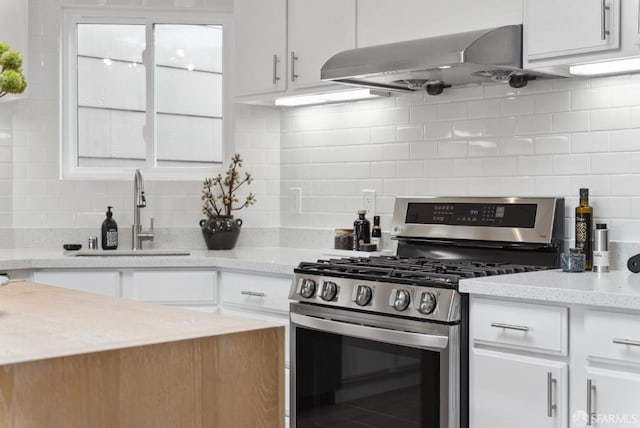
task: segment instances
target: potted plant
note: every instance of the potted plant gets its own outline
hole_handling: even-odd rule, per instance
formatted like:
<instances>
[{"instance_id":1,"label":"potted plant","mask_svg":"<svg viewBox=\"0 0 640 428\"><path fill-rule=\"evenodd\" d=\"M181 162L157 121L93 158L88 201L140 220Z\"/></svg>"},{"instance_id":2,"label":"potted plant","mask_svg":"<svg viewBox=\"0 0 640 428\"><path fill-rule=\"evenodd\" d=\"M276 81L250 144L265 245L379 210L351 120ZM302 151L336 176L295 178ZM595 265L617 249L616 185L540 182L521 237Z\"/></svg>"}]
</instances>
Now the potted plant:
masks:
<instances>
[{"instance_id":1,"label":"potted plant","mask_svg":"<svg viewBox=\"0 0 640 428\"><path fill-rule=\"evenodd\" d=\"M27 82L22 70L22 57L20 53L12 49L5 43L0 40L0 98L10 93L23 93L27 86Z\"/></svg>"},{"instance_id":2,"label":"potted plant","mask_svg":"<svg viewBox=\"0 0 640 428\"><path fill-rule=\"evenodd\" d=\"M253 181L251 174L246 171L243 176L239 170L242 166L242 160L240 154L235 154L232 158L229 167L224 176L220 173L214 178L207 178L203 181L202 198L203 203L202 210L207 217L199 222L208 249L212 250L225 249L232 249L236 244L243 223L241 219L234 219L232 212L253 205L256 201L255 196L250 192L241 205L237 195L238 189L245 184L249 185Z\"/></svg>"}]
</instances>

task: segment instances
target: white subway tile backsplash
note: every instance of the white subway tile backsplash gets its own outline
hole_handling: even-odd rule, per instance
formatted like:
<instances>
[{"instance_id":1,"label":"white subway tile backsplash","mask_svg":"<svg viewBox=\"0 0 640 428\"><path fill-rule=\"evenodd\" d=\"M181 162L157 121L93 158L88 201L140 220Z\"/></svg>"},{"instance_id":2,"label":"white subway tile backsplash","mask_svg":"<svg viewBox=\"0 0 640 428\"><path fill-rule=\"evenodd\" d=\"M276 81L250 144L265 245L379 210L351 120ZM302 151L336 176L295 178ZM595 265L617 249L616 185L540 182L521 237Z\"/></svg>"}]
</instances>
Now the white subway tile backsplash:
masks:
<instances>
[{"instance_id":1,"label":"white subway tile backsplash","mask_svg":"<svg viewBox=\"0 0 640 428\"><path fill-rule=\"evenodd\" d=\"M628 108L615 108L617 109L596 110L591 112L591 131L604 130L608 130L629 128L631 125L631 110Z\"/></svg>"},{"instance_id":2,"label":"white subway tile backsplash","mask_svg":"<svg viewBox=\"0 0 640 428\"><path fill-rule=\"evenodd\" d=\"M534 178L534 186L535 194L539 195L560 196L571 194L574 190L571 184L571 178L566 176L543 176Z\"/></svg>"},{"instance_id":3,"label":"white subway tile backsplash","mask_svg":"<svg viewBox=\"0 0 640 428\"><path fill-rule=\"evenodd\" d=\"M516 135L536 134L549 133L552 129L552 118L550 114L541 114L543 115L523 116L518 116L517 119Z\"/></svg>"},{"instance_id":4,"label":"white subway tile backsplash","mask_svg":"<svg viewBox=\"0 0 640 428\"><path fill-rule=\"evenodd\" d=\"M598 153L594 154L591 154L591 174L621 174L633 172L632 167L632 157L627 153Z\"/></svg>"},{"instance_id":5,"label":"white subway tile backsplash","mask_svg":"<svg viewBox=\"0 0 640 428\"><path fill-rule=\"evenodd\" d=\"M585 111L578 111L576 112L561 112L552 114L552 128L553 132L574 132L589 131L589 113Z\"/></svg>"},{"instance_id":6,"label":"white subway tile backsplash","mask_svg":"<svg viewBox=\"0 0 640 428\"><path fill-rule=\"evenodd\" d=\"M469 194L475 196L492 196L499 195L501 191L500 185L501 179L493 177L476 177L469 180Z\"/></svg>"},{"instance_id":7,"label":"white subway tile backsplash","mask_svg":"<svg viewBox=\"0 0 640 428\"><path fill-rule=\"evenodd\" d=\"M462 102L456 102L454 103L446 103L438 105L437 116L437 120L461 120L467 118L467 104Z\"/></svg>"},{"instance_id":8,"label":"white subway tile backsplash","mask_svg":"<svg viewBox=\"0 0 640 428\"><path fill-rule=\"evenodd\" d=\"M497 136L511 136L516 134L517 126L517 121L515 117L507 117L509 118L490 119L484 120L484 135L492 137Z\"/></svg>"},{"instance_id":9,"label":"white subway tile backsplash","mask_svg":"<svg viewBox=\"0 0 640 428\"><path fill-rule=\"evenodd\" d=\"M484 139L470 139L468 142L468 155L471 157L475 157L498 156L498 139L482 138Z\"/></svg>"},{"instance_id":10,"label":"white subway tile backsplash","mask_svg":"<svg viewBox=\"0 0 640 428\"><path fill-rule=\"evenodd\" d=\"M559 175L571 175L590 174L590 156L587 154L572 154L570 155L554 155L552 159L553 165L553 173Z\"/></svg>"},{"instance_id":11,"label":"white subway tile backsplash","mask_svg":"<svg viewBox=\"0 0 640 428\"><path fill-rule=\"evenodd\" d=\"M397 164L396 177L401 178L411 177L418 178L424 176L424 161L398 161Z\"/></svg>"},{"instance_id":12,"label":"white subway tile backsplash","mask_svg":"<svg viewBox=\"0 0 640 428\"><path fill-rule=\"evenodd\" d=\"M396 141L420 141L424 139L424 127L416 125L401 125L396 128Z\"/></svg>"},{"instance_id":13,"label":"white subway tile backsplash","mask_svg":"<svg viewBox=\"0 0 640 428\"><path fill-rule=\"evenodd\" d=\"M359 161L379 161L383 160L383 144L372 144L370 145L361 145L357 146L357 156Z\"/></svg>"},{"instance_id":14,"label":"white subway tile backsplash","mask_svg":"<svg viewBox=\"0 0 640 428\"><path fill-rule=\"evenodd\" d=\"M471 101L467 103L468 117L470 119L487 118L500 116L500 99L490 99L488 100L483 100Z\"/></svg>"},{"instance_id":15,"label":"white subway tile backsplash","mask_svg":"<svg viewBox=\"0 0 640 428\"><path fill-rule=\"evenodd\" d=\"M414 142L410 143L410 155L411 159L415 160L420 159L428 159L437 156L438 150L438 146L437 142L431 141L423 141L421 142Z\"/></svg>"},{"instance_id":16,"label":"white subway tile backsplash","mask_svg":"<svg viewBox=\"0 0 640 428\"><path fill-rule=\"evenodd\" d=\"M526 196L531 196L535 194L534 178L530 177L515 177L508 180L501 180L500 185L500 194L507 196L511 195Z\"/></svg>"},{"instance_id":17,"label":"white subway tile backsplash","mask_svg":"<svg viewBox=\"0 0 640 428\"><path fill-rule=\"evenodd\" d=\"M623 130L610 131L609 147L612 152L623 151L633 152L640 149L640 129L627 129Z\"/></svg>"},{"instance_id":18,"label":"white subway tile backsplash","mask_svg":"<svg viewBox=\"0 0 640 428\"><path fill-rule=\"evenodd\" d=\"M522 155L533 154L535 151L534 137L502 137L499 141L499 150L500 154L505 155Z\"/></svg>"},{"instance_id":19,"label":"white subway tile backsplash","mask_svg":"<svg viewBox=\"0 0 640 428\"><path fill-rule=\"evenodd\" d=\"M517 175L517 159L513 157L489 157L484 159L483 172L483 176L492 176L509 177Z\"/></svg>"},{"instance_id":20,"label":"white subway tile backsplash","mask_svg":"<svg viewBox=\"0 0 640 428\"><path fill-rule=\"evenodd\" d=\"M591 153L606 152L609 150L610 132L592 132L590 133L576 133L571 135L571 153Z\"/></svg>"},{"instance_id":21,"label":"white subway tile backsplash","mask_svg":"<svg viewBox=\"0 0 640 428\"><path fill-rule=\"evenodd\" d=\"M425 140L439 140L448 139L452 138L452 122L430 122L425 124Z\"/></svg>"},{"instance_id":22,"label":"white subway tile backsplash","mask_svg":"<svg viewBox=\"0 0 640 428\"><path fill-rule=\"evenodd\" d=\"M478 176L483 175L483 159L472 159L466 158L464 159L457 159L453 160L453 176L458 177Z\"/></svg>"},{"instance_id":23,"label":"white subway tile backsplash","mask_svg":"<svg viewBox=\"0 0 640 428\"><path fill-rule=\"evenodd\" d=\"M574 110L584 110L610 108L611 104L611 92L609 87L598 87L596 88L581 89L572 91L571 96L571 108Z\"/></svg>"},{"instance_id":24,"label":"white subway tile backsplash","mask_svg":"<svg viewBox=\"0 0 640 428\"><path fill-rule=\"evenodd\" d=\"M370 141L373 143L382 143L391 142L395 141L396 131L396 126L380 126L378 127L372 127L370 130Z\"/></svg>"},{"instance_id":25,"label":"white subway tile backsplash","mask_svg":"<svg viewBox=\"0 0 640 428\"><path fill-rule=\"evenodd\" d=\"M467 120L463 121L459 121L453 122L453 138L461 138L480 137L484 135L484 122L481 120Z\"/></svg>"},{"instance_id":26,"label":"white subway tile backsplash","mask_svg":"<svg viewBox=\"0 0 640 428\"><path fill-rule=\"evenodd\" d=\"M445 158L468 157L468 143L465 141L442 141L438 143L438 157Z\"/></svg>"},{"instance_id":27,"label":"white subway tile backsplash","mask_svg":"<svg viewBox=\"0 0 640 428\"><path fill-rule=\"evenodd\" d=\"M571 107L571 92L567 91L562 92L555 92L536 95L534 97L534 113L537 114L569 111Z\"/></svg>"},{"instance_id":28,"label":"white subway tile backsplash","mask_svg":"<svg viewBox=\"0 0 640 428\"><path fill-rule=\"evenodd\" d=\"M526 176L535 175L551 175L553 171L553 161L551 156L519 156L517 170L518 175Z\"/></svg>"},{"instance_id":29,"label":"white subway tile backsplash","mask_svg":"<svg viewBox=\"0 0 640 428\"><path fill-rule=\"evenodd\" d=\"M424 177L449 177L453 175L453 170L454 160L448 159L429 159L424 162Z\"/></svg>"},{"instance_id":30,"label":"white subway tile backsplash","mask_svg":"<svg viewBox=\"0 0 640 428\"><path fill-rule=\"evenodd\" d=\"M555 135L539 136L535 138L535 154L550 154L571 153L571 142L570 135L566 134L557 134Z\"/></svg>"},{"instance_id":31,"label":"white subway tile backsplash","mask_svg":"<svg viewBox=\"0 0 640 428\"><path fill-rule=\"evenodd\" d=\"M409 143L394 143L390 144L383 144L383 160L408 160L410 157L410 147Z\"/></svg>"},{"instance_id":32,"label":"white subway tile backsplash","mask_svg":"<svg viewBox=\"0 0 640 428\"><path fill-rule=\"evenodd\" d=\"M437 114L438 110L436 105L412 105L410 109L410 123L421 123L433 121L437 120ZM403 99L406 97L399 97L399 99Z\"/></svg>"},{"instance_id":33,"label":"white subway tile backsplash","mask_svg":"<svg viewBox=\"0 0 640 428\"><path fill-rule=\"evenodd\" d=\"M534 98L531 96L515 96L511 97L504 98L500 100L499 109L501 116L509 116L530 115L534 113Z\"/></svg>"}]
</instances>

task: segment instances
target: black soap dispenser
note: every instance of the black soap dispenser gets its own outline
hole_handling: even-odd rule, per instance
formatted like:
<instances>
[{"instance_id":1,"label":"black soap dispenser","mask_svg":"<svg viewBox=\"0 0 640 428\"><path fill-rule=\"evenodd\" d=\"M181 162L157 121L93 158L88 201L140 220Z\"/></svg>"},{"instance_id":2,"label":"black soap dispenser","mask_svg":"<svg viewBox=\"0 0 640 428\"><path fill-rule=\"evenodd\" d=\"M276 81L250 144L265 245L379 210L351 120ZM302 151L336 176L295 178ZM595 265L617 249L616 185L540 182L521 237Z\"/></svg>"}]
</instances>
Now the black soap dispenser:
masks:
<instances>
[{"instance_id":1,"label":"black soap dispenser","mask_svg":"<svg viewBox=\"0 0 640 428\"><path fill-rule=\"evenodd\" d=\"M111 210L112 206L108 206L108 210L106 213L106 218L102 224L102 237L101 235L102 249L105 250L113 250L117 249L118 245L118 233L117 224L113 218L113 214Z\"/></svg>"}]
</instances>

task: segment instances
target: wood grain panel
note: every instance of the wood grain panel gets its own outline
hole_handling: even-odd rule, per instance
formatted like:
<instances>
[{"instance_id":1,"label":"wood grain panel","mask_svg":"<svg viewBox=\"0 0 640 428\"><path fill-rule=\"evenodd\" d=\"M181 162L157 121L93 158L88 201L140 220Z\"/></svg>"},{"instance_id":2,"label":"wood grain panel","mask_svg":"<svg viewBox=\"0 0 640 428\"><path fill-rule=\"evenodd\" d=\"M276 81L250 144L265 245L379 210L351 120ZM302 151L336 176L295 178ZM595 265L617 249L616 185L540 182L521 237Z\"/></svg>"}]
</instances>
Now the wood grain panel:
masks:
<instances>
[{"instance_id":1,"label":"wood grain panel","mask_svg":"<svg viewBox=\"0 0 640 428\"><path fill-rule=\"evenodd\" d=\"M281 428L284 423L284 327L273 327L264 329L79 355L6 365L0 368L0 427L5 428L115 428L196 428L213 427Z\"/></svg>"}]
</instances>

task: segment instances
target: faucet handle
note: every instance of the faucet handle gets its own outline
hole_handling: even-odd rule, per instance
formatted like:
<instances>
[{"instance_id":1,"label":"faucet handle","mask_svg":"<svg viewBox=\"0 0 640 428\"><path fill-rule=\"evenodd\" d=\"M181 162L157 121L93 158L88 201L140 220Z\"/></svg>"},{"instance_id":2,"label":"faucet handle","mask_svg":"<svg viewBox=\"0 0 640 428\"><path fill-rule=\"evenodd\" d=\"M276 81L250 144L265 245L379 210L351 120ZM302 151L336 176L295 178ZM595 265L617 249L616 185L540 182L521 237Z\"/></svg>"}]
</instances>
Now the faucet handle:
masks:
<instances>
[{"instance_id":1,"label":"faucet handle","mask_svg":"<svg viewBox=\"0 0 640 428\"><path fill-rule=\"evenodd\" d=\"M152 216L150 219L150 231L153 232L154 228L154 219Z\"/></svg>"}]
</instances>

